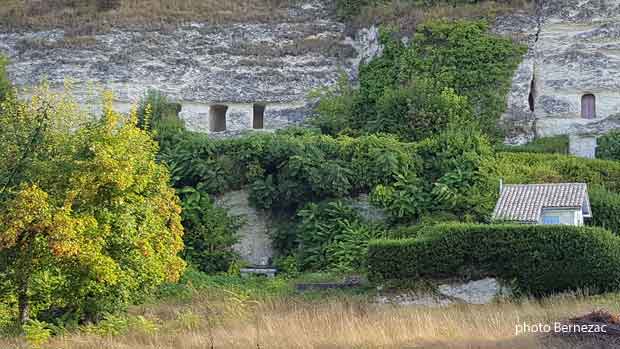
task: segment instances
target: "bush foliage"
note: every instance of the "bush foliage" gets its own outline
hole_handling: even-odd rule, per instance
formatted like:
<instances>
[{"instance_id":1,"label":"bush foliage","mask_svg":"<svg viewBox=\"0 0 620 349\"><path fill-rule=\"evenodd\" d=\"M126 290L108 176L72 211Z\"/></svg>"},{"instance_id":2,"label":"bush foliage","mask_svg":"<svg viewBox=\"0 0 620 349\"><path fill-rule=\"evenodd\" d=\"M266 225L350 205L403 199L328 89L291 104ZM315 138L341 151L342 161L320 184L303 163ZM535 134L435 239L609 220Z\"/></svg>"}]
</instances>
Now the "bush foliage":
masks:
<instances>
[{"instance_id":1,"label":"bush foliage","mask_svg":"<svg viewBox=\"0 0 620 349\"><path fill-rule=\"evenodd\" d=\"M312 270L316 271L327 270L342 272L363 271L366 266L367 244L372 239L381 237L382 232L376 228L364 223L358 213L341 201L335 201L318 204L310 203L297 213L301 220L296 228L300 246L299 253L301 270Z\"/></svg>"},{"instance_id":2,"label":"bush foliage","mask_svg":"<svg viewBox=\"0 0 620 349\"><path fill-rule=\"evenodd\" d=\"M454 118L471 124L475 121L488 135L498 136L497 120L505 108L504 100L514 71L521 60L524 48L505 38L489 34L487 23L479 21L430 21L418 27L411 43L407 45L392 36L391 32L383 30L380 35L384 48L383 55L360 67L358 89L353 89L342 83L335 89L325 91L316 110L315 125L333 134L341 132L355 133L389 132L408 140L418 140L444 129Z\"/></svg>"},{"instance_id":3,"label":"bush foliage","mask_svg":"<svg viewBox=\"0 0 620 349\"><path fill-rule=\"evenodd\" d=\"M242 218L230 216L226 209L217 207L207 193L189 187L179 190L183 209L182 217L185 230L184 240L185 248L183 254L186 261L195 266L198 270L209 273L226 272L238 258L237 254L233 251L232 246L238 242L237 233L242 224Z\"/></svg>"},{"instance_id":4,"label":"bush foliage","mask_svg":"<svg viewBox=\"0 0 620 349\"><path fill-rule=\"evenodd\" d=\"M620 192L620 162L595 159L587 159L557 154L511 153L498 153L495 161L491 164L497 173L501 177L508 183L547 183L570 182L583 182L591 185L602 185L614 192Z\"/></svg>"},{"instance_id":5,"label":"bush foliage","mask_svg":"<svg viewBox=\"0 0 620 349\"><path fill-rule=\"evenodd\" d=\"M290 131L273 134L255 134L240 138L217 140L201 134L184 133L171 148L165 150L161 156L171 168L174 185L178 188L188 187L199 188L208 193L215 194L246 186L250 188L252 201L257 207L278 210L287 210L292 213L308 202L332 198L341 198L361 192L368 192L377 184L389 182L397 171L416 171L419 166L413 144L403 143L390 136L371 136L356 138L323 136L307 131L296 133Z\"/></svg>"},{"instance_id":6,"label":"bush foliage","mask_svg":"<svg viewBox=\"0 0 620 349\"><path fill-rule=\"evenodd\" d=\"M8 59L0 54L0 104L8 97L12 90L12 85L8 78L6 70L6 66L8 65Z\"/></svg>"},{"instance_id":7,"label":"bush foliage","mask_svg":"<svg viewBox=\"0 0 620 349\"><path fill-rule=\"evenodd\" d=\"M430 227L424 230L419 238L398 240L375 240L369 244L369 274L374 281L397 279L436 278L482 276L498 277L514 284L517 290L526 294L541 295L575 289L588 289L601 292L616 289L620 283L620 238L603 229L566 226L520 225L491 225L447 224Z\"/></svg>"},{"instance_id":8,"label":"bush foliage","mask_svg":"<svg viewBox=\"0 0 620 349\"><path fill-rule=\"evenodd\" d=\"M569 153L569 140L568 136L557 136L553 137L548 137L536 139L529 143L519 146L501 145L496 146L496 151L511 152L540 153L550 153L563 154L565 155Z\"/></svg>"},{"instance_id":9,"label":"bush foliage","mask_svg":"<svg viewBox=\"0 0 620 349\"><path fill-rule=\"evenodd\" d=\"M598 158L610 160L620 160L620 131L616 130L598 138L597 142L596 157Z\"/></svg>"},{"instance_id":10,"label":"bush foliage","mask_svg":"<svg viewBox=\"0 0 620 349\"><path fill-rule=\"evenodd\" d=\"M592 217L589 221L589 224L595 226L602 227L611 231L616 235L620 235L620 194L615 192L611 192L604 187L595 185L588 188L589 196L592 212Z\"/></svg>"}]
</instances>

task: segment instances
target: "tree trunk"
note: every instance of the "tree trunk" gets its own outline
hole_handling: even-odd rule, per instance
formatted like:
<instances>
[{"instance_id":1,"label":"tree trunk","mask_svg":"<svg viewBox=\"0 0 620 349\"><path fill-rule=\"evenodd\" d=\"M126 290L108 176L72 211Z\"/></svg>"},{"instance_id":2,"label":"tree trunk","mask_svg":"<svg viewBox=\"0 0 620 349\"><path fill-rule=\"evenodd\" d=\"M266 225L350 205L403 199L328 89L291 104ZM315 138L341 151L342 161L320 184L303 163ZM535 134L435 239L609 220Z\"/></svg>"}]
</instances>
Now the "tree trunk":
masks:
<instances>
[{"instance_id":1,"label":"tree trunk","mask_svg":"<svg viewBox=\"0 0 620 349\"><path fill-rule=\"evenodd\" d=\"M19 312L18 317L20 325L24 325L30 318L30 310L29 297L27 293L27 285L23 285L20 288L18 298L18 308Z\"/></svg>"}]
</instances>

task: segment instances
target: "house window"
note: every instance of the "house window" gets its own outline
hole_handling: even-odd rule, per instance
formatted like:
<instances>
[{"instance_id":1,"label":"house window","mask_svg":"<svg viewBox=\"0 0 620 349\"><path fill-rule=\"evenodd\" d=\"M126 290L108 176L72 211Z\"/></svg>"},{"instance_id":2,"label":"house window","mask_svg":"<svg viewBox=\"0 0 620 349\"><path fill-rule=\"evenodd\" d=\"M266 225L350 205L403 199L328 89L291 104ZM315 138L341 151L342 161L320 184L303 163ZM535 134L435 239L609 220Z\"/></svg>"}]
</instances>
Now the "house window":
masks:
<instances>
[{"instance_id":1,"label":"house window","mask_svg":"<svg viewBox=\"0 0 620 349\"><path fill-rule=\"evenodd\" d=\"M558 216L543 216L543 224L546 225L556 225L560 224L560 217Z\"/></svg>"},{"instance_id":2,"label":"house window","mask_svg":"<svg viewBox=\"0 0 620 349\"><path fill-rule=\"evenodd\" d=\"M255 104L253 107L253 128L256 129L263 129L264 127L264 119L265 105Z\"/></svg>"},{"instance_id":3,"label":"house window","mask_svg":"<svg viewBox=\"0 0 620 349\"><path fill-rule=\"evenodd\" d=\"M226 130L226 115L228 107L224 105L214 105L210 107L209 118L209 128L211 132L220 132Z\"/></svg>"},{"instance_id":4,"label":"house window","mask_svg":"<svg viewBox=\"0 0 620 349\"><path fill-rule=\"evenodd\" d=\"M592 94L585 94L587 95L583 95L581 103L582 111L581 109L581 114L582 118L587 119L595 119L596 117L596 99L594 95Z\"/></svg>"}]
</instances>

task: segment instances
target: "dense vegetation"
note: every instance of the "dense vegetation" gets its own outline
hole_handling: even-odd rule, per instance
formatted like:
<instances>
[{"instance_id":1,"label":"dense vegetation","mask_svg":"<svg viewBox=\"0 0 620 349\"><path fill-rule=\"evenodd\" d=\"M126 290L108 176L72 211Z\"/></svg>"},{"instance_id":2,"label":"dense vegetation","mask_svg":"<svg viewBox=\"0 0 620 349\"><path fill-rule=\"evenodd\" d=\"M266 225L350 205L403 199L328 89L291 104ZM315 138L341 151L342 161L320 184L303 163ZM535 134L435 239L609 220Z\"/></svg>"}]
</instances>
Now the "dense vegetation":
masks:
<instances>
[{"instance_id":1,"label":"dense vegetation","mask_svg":"<svg viewBox=\"0 0 620 349\"><path fill-rule=\"evenodd\" d=\"M513 73L521 59L524 49L510 40L490 34L485 21L468 22L464 21L431 21L419 26L410 44L404 44L385 29L380 37L384 46L383 55L360 68L359 77L359 88L352 88L342 81L335 89L324 92L319 104L314 124L327 134L347 133L352 135L367 133L385 132L394 134L405 140L418 141L443 130L452 122L475 125L494 138L500 134L495 124L505 107L504 99Z\"/></svg>"},{"instance_id":2,"label":"dense vegetation","mask_svg":"<svg viewBox=\"0 0 620 349\"><path fill-rule=\"evenodd\" d=\"M554 137L548 137L535 139L528 143L523 145L509 145L499 144L495 147L497 151L512 152L539 153L569 154L569 136L556 136Z\"/></svg>"},{"instance_id":3,"label":"dense vegetation","mask_svg":"<svg viewBox=\"0 0 620 349\"><path fill-rule=\"evenodd\" d=\"M616 160L620 161L620 131L615 130L597 139L597 147L596 154L597 158L612 160Z\"/></svg>"},{"instance_id":4,"label":"dense vegetation","mask_svg":"<svg viewBox=\"0 0 620 349\"><path fill-rule=\"evenodd\" d=\"M417 239L371 241L369 249L369 274L377 280L429 278L472 277L490 276L513 282L517 290L527 294L539 295L569 290L584 289L595 291L617 290L620 280L620 238L603 229L566 226L520 225L483 225L447 224L426 228Z\"/></svg>"},{"instance_id":5,"label":"dense vegetation","mask_svg":"<svg viewBox=\"0 0 620 349\"><path fill-rule=\"evenodd\" d=\"M357 86L343 78L337 86L314 93L319 99L310 125L223 139L187 131L178 116L179 106L158 91L148 91L132 114L125 116L111 111L109 99L100 121L89 120L67 96L40 92L29 103L16 100L4 71L5 60L0 61L0 185L0 330L18 321L27 332L46 332L52 326L41 321L67 326L100 321L100 328L128 328L132 320L114 314L152 295L186 301L201 287L234 293L233 305L267 293L293 292L285 278L263 281L241 279L237 270L243 263L233 249L244 221L216 205L216 196L236 189L248 190L252 206L270 212L274 228L270 233L277 253L274 262L287 278L308 272L367 273L379 282L390 279L496 276L526 294L538 295L583 287L598 291L618 289L619 240L620 178L616 133L601 139L598 155L608 160L584 160L567 155L567 137L536 140L521 147L503 147L497 123L512 75L525 49L510 40L489 33L487 21L448 21L439 19L417 23L409 43L400 39L400 32L382 28L383 55L361 66ZM609 229L547 226L485 225L495 204L500 177L507 183L564 182L588 182L594 218L588 224ZM351 19L365 9L384 6L389 1L337 0L340 15ZM104 22L130 8L122 0L102 9L89 3L81 18L93 13ZM362 194L367 194L371 205L381 213L381 219L369 219L352 204ZM412 1L412 8L447 3L443 1ZM280 9L283 3L276 1L268 5ZM184 275L185 262L191 266Z\"/></svg>"}]
</instances>

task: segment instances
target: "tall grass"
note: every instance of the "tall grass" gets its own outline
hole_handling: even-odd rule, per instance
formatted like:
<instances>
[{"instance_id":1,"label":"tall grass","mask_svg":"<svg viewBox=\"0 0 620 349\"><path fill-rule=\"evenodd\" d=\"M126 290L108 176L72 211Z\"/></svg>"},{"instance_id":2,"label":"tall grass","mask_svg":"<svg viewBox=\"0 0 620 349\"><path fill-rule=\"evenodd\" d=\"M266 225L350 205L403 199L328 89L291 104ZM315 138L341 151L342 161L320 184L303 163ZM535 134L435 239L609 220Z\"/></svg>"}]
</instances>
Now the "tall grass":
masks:
<instances>
[{"instance_id":1,"label":"tall grass","mask_svg":"<svg viewBox=\"0 0 620 349\"><path fill-rule=\"evenodd\" d=\"M149 27L162 26L190 21L206 21L212 23L245 22L260 22L279 21L288 18L288 1L284 0L125 0L107 1L112 4L110 9L98 4L106 0L3 0L0 6L0 26L7 28L29 28L34 29L65 28L68 33L76 36L83 35L90 35L114 26L134 26Z\"/></svg>"},{"instance_id":2,"label":"tall grass","mask_svg":"<svg viewBox=\"0 0 620 349\"><path fill-rule=\"evenodd\" d=\"M515 336L515 325L523 323L553 323L603 307L613 312L620 311L619 297L615 295L592 298L572 295L552 297L542 301L527 300L478 306L470 305L457 305L441 308L407 307L375 304L361 298L342 297L325 299L321 301L303 301L293 298L249 302L232 296L226 300L210 298L208 293L197 293L190 303L167 302L133 309L132 314L142 316L159 324L157 333L133 329L124 335L104 337L81 333L74 333L55 339L44 348L72 349L179 348L187 349L220 348L457 348L504 348L508 349L549 348L585 348L595 340L570 343L563 340L532 335ZM0 342L0 348L23 348L17 340Z\"/></svg>"}]
</instances>

